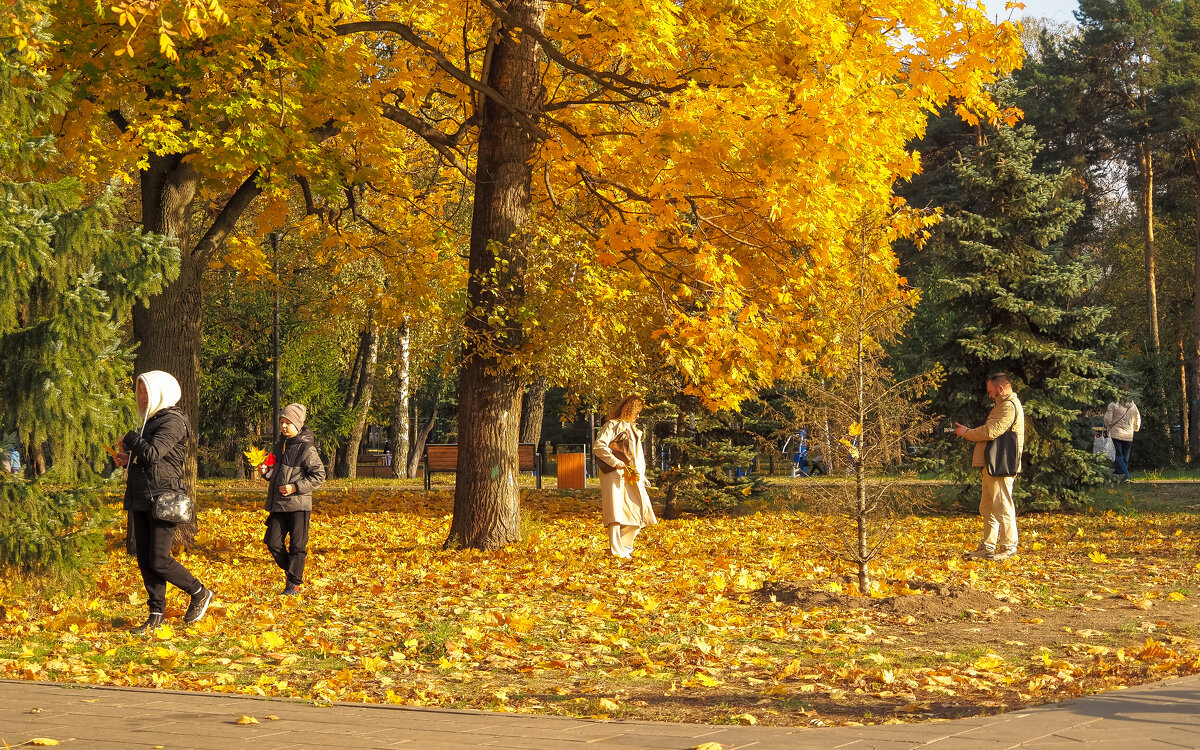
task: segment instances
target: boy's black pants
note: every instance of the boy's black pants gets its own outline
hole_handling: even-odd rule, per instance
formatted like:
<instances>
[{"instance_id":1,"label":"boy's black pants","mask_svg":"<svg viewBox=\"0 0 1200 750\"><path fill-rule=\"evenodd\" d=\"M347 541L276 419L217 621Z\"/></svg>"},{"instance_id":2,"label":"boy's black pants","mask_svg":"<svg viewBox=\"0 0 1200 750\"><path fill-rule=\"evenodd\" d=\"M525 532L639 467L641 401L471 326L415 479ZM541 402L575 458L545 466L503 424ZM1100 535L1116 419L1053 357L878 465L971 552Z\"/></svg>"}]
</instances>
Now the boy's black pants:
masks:
<instances>
[{"instance_id":1,"label":"boy's black pants","mask_svg":"<svg viewBox=\"0 0 1200 750\"><path fill-rule=\"evenodd\" d=\"M286 582L294 586L302 585L306 557L311 511L294 511L292 512L270 512L266 524L267 528L264 541L278 566L286 572ZM287 541L285 548L285 537Z\"/></svg>"}]
</instances>

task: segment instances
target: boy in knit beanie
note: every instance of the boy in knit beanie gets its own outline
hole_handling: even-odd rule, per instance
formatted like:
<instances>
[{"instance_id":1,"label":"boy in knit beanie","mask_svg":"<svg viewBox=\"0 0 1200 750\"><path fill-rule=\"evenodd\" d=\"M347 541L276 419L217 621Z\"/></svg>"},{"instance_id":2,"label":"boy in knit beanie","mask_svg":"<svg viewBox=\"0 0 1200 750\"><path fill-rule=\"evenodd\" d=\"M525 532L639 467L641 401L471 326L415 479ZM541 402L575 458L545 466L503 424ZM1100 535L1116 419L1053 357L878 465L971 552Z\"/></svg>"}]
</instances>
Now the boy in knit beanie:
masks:
<instances>
[{"instance_id":1,"label":"boy in knit beanie","mask_svg":"<svg viewBox=\"0 0 1200 750\"><path fill-rule=\"evenodd\" d=\"M284 595L297 596L303 583L312 505L312 492L324 482L326 473L315 446L315 437L311 429L305 426L306 409L302 404L294 403L284 408L280 415L280 438L274 447L271 461L260 466L260 473L270 482L266 507L268 513L264 541L277 564L285 573Z\"/></svg>"}]
</instances>

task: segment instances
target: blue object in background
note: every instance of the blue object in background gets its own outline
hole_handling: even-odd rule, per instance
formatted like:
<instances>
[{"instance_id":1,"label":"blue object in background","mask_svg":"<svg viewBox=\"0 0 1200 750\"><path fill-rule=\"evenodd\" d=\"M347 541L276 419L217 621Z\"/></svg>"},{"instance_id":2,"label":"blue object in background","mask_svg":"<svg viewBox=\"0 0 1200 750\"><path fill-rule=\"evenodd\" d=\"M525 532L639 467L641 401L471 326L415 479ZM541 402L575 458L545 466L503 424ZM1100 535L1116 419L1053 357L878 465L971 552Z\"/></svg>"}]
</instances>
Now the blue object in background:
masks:
<instances>
[{"instance_id":1,"label":"blue object in background","mask_svg":"<svg viewBox=\"0 0 1200 750\"><path fill-rule=\"evenodd\" d=\"M800 476L808 476L807 465L807 454L808 450L807 441L807 429L801 429L797 434L797 440L796 449L792 457L793 463L793 477Z\"/></svg>"}]
</instances>

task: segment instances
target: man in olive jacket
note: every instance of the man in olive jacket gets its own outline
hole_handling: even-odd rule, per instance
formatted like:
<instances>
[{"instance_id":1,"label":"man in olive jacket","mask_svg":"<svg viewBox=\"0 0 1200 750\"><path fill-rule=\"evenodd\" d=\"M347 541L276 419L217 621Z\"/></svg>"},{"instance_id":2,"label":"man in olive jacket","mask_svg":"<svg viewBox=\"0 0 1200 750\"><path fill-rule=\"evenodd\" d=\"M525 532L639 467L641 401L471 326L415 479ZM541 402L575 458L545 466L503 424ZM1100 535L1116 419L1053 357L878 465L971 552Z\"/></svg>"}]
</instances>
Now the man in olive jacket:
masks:
<instances>
[{"instance_id":1,"label":"man in olive jacket","mask_svg":"<svg viewBox=\"0 0 1200 750\"><path fill-rule=\"evenodd\" d=\"M984 425L972 428L956 423L956 434L975 443L972 466L982 470L982 497L979 511L984 520L983 534L977 549L964 556L970 559L1005 560L1016 554L1018 537L1015 506L1012 495L1015 476L995 477L988 472L985 460L985 450L988 443L1012 429L1017 437L1017 456L1022 454L1024 442L1024 418L1022 403L1012 391L1011 380L1006 373L996 373L987 379L987 393L995 401Z\"/></svg>"},{"instance_id":2,"label":"man in olive jacket","mask_svg":"<svg viewBox=\"0 0 1200 750\"><path fill-rule=\"evenodd\" d=\"M303 579L312 506L312 492L322 484L326 478L325 469L315 446L315 438L311 429L305 426L306 407L295 402L282 409L280 417L280 439L273 449L274 465L269 467L264 463L259 469L270 482L266 509L269 513L264 541L277 564L286 573L284 595L298 595Z\"/></svg>"}]
</instances>

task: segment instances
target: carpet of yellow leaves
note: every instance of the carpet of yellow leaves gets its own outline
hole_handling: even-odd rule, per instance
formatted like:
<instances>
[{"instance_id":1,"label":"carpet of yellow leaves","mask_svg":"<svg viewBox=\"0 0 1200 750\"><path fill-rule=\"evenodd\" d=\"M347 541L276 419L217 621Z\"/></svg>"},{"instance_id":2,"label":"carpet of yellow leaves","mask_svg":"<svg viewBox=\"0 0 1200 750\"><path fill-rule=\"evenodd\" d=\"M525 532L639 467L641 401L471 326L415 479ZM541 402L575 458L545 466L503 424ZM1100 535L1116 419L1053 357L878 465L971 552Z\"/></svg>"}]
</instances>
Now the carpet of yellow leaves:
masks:
<instances>
[{"instance_id":1,"label":"carpet of yellow leaves","mask_svg":"<svg viewBox=\"0 0 1200 750\"><path fill-rule=\"evenodd\" d=\"M181 623L184 595L171 589L168 623L150 639L132 638L124 629L144 616L145 596L135 562L125 555L118 529L111 530L108 551L84 594L42 601L0 582L0 677L255 694L322 701L349 700L581 715L772 724L824 724L894 721L989 712L1200 670L1197 625L1196 516L1184 514L1037 516L1022 519L1023 555L1005 563L966 563L959 555L973 544L981 521L964 515L912 518L877 571L885 581L873 596L917 595L904 580L962 583L1000 596L996 611L968 612L940 624L862 608L800 609L753 595L765 580L811 580L821 586L844 573L823 551L841 521L774 509L743 516L664 522L643 532L631 562L608 556L595 492L526 494L524 543L499 552L441 551L450 521L450 497L442 493L363 491L319 495L313 519L307 581L301 598L279 597L284 580L264 549L261 496L226 494L202 501L200 546L181 558L217 594L209 617L188 630ZM988 628L1008 634L989 643Z\"/></svg>"}]
</instances>

